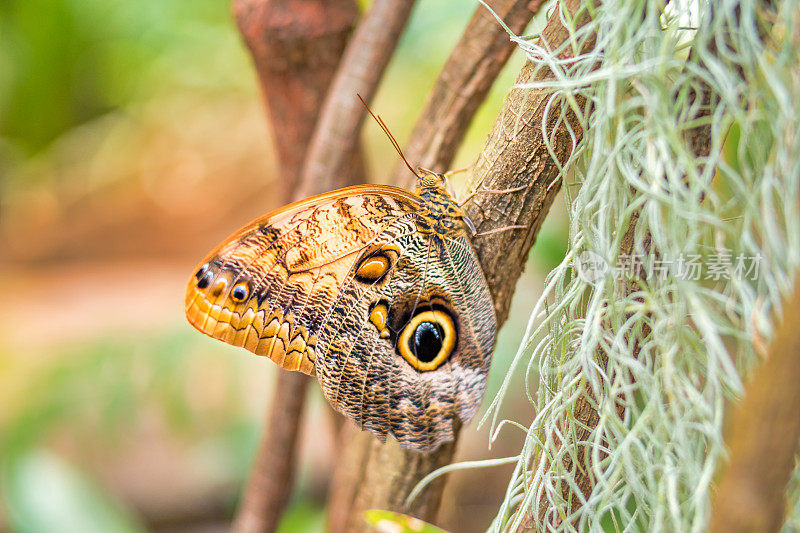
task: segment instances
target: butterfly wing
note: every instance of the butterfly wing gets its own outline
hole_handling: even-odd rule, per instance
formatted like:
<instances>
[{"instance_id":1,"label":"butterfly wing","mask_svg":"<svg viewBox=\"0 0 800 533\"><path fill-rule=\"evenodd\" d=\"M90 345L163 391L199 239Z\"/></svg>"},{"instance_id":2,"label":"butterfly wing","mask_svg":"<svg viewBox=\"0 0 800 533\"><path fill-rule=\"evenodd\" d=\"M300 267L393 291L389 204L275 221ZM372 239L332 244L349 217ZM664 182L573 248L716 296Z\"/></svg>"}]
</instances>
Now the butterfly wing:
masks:
<instances>
[{"instance_id":1,"label":"butterfly wing","mask_svg":"<svg viewBox=\"0 0 800 533\"><path fill-rule=\"evenodd\" d=\"M335 408L381 438L391 433L408 449L430 450L453 438L454 418L469 421L479 406L486 381L496 325L488 289L467 235L456 232L446 236L420 231L421 199L405 190L387 186L356 186L297 202L257 220L237 232L209 254L188 285L186 300L186 316L197 329L211 336L269 357L286 369L316 373L326 397Z\"/></svg>"}]
</instances>

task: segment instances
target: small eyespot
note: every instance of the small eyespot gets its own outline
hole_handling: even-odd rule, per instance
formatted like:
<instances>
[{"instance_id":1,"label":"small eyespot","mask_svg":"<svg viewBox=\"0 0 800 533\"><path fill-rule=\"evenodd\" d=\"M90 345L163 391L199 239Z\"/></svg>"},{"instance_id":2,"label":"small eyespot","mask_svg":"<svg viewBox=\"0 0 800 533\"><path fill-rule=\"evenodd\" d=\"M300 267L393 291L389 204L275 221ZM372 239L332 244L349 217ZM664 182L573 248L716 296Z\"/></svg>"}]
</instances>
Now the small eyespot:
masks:
<instances>
[{"instance_id":1,"label":"small eyespot","mask_svg":"<svg viewBox=\"0 0 800 533\"><path fill-rule=\"evenodd\" d=\"M239 283L232 289L231 293L231 297L234 301L241 302L245 301L248 297L250 292L248 287L246 283Z\"/></svg>"},{"instance_id":2,"label":"small eyespot","mask_svg":"<svg viewBox=\"0 0 800 533\"><path fill-rule=\"evenodd\" d=\"M374 325L378 332L381 339L390 339L391 333L387 326L387 323L389 319L389 305L387 300L381 300L371 306L369 321Z\"/></svg>"},{"instance_id":3,"label":"small eyespot","mask_svg":"<svg viewBox=\"0 0 800 533\"><path fill-rule=\"evenodd\" d=\"M198 281L196 286L200 289L206 289L210 284L213 278L214 272L207 269L206 271Z\"/></svg>"},{"instance_id":4,"label":"small eyespot","mask_svg":"<svg viewBox=\"0 0 800 533\"><path fill-rule=\"evenodd\" d=\"M205 263L207 264L202 265L195 275L195 278L199 280L208 269L210 265L208 264L210 263Z\"/></svg>"},{"instance_id":5,"label":"small eyespot","mask_svg":"<svg viewBox=\"0 0 800 533\"><path fill-rule=\"evenodd\" d=\"M369 284L380 283L397 262L400 255L400 248L393 244L389 244L382 247L370 249L364 254L357 264L355 274L355 279L360 282Z\"/></svg>"},{"instance_id":6,"label":"small eyespot","mask_svg":"<svg viewBox=\"0 0 800 533\"><path fill-rule=\"evenodd\" d=\"M386 273L390 266L388 258L382 255L377 255L362 262L359 266L356 273L357 278L366 282L370 282L378 280Z\"/></svg>"}]
</instances>

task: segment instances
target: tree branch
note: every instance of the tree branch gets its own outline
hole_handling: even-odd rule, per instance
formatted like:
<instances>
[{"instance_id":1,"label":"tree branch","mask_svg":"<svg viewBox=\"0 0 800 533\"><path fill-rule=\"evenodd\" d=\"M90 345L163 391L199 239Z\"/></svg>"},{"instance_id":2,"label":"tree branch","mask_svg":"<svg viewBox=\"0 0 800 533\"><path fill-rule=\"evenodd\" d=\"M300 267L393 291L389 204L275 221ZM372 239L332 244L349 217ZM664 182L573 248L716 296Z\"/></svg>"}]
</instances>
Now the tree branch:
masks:
<instances>
[{"instance_id":1,"label":"tree branch","mask_svg":"<svg viewBox=\"0 0 800 533\"><path fill-rule=\"evenodd\" d=\"M545 127L559 165L554 164L542 133L544 110L551 92L514 88L507 97L504 107L474 168L470 183L479 185L478 192L464 209L475 225L478 234L515 226L525 228L499 231L475 239L474 245L492 293L499 325L505 321L513 292L530 250L553 201L561 186L559 167L567 161L582 138L583 131L574 113L567 111L564 120L559 120L562 103L557 103L549 110ZM541 35L540 44L553 51L569 39L569 30L562 25L559 11L555 9ZM553 77L547 69L528 62L517 77L515 85ZM564 0L561 7L574 18L578 16L583 0ZM497 194L487 193L479 190L506 190L527 187L520 191ZM578 27L588 21L588 16L583 12L577 20ZM591 39L583 44L584 51L594 45ZM561 54L562 60L570 56L566 52ZM585 105L584 101L579 98L578 105Z\"/></svg>"},{"instance_id":2,"label":"tree branch","mask_svg":"<svg viewBox=\"0 0 800 533\"><path fill-rule=\"evenodd\" d=\"M309 376L301 373L281 370L276 378L275 387L267 421L246 488L233 524L232 530L238 533L272 532L276 530L284 510L289 501L294 483L298 435Z\"/></svg>"},{"instance_id":3,"label":"tree branch","mask_svg":"<svg viewBox=\"0 0 800 533\"><path fill-rule=\"evenodd\" d=\"M277 185L280 189L280 196L288 202L293 198L308 146L327 91L336 73L341 58L358 16L358 6L354 0L233 0L233 11L241 33L251 53L260 83L264 101L272 127L281 173ZM360 178L364 175L362 166L354 171Z\"/></svg>"},{"instance_id":4,"label":"tree branch","mask_svg":"<svg viewBox=\"0 0 800 533\"><path fill-rule=\"evenodd\" d=\"M480 231L501 226L524 225L526 230L494 233L476 240L474 244L494 297L499 323L506 319L511 295L529 250L560 185L557 165L553 164L539 127L548 95L515 89L511 93L475 168L474 179L494 190L531 184L528 188L517 193L480 195L465 209ZM334 481L336 500L331 500L329 525L332 532L364 530L362 511L375 507L405 512L429 521L434 519L438 508L444 481L440 479L430 485L408 506L403 502L411 490L426 474L452 461L455 443L448 443L431 454L425 455L407 451L390 439L381 445L371 435L361 432L353 436ZM581 131L575 117L567 114L569 124L550 122L551 142L562 165L573 151L571 132ZM543 32L543 40L554 48L567 39L568 33L556 13ZM517 82L522 83L531 79L543 79L549 74L528 63L519 75ZM448 143L440 143L437 150L424 157L447 157ZM578 12L580 0L566 2L573 16ZM428 138L436 138L423 128ZM556 108L551 115L559 116Z\"/></svg>"},{"instance_id":5,"label":"tree branch","mask_svg":"<svg viewBox=\"0 0 800 533\"><path fill-rule=\"evenodd\" d=\"M479 5L443 68L429 96L424 109L413 130L405 150L406 157L412 164L440 172L449 170L456 152L478 107L485 99L493 83L517 46L491 13L483 6ZM488 4L514 34L522 33L545 0L505 0ZM402 161L398 161L392 182L409 189L415 186L414 179Z\"/></svg>"},{"instance_id":6,"label":"tree branch","mask_svg":"<svg viewBox=\"0 0 800 533\"><path fill-rule=\"evenodd\" d=\"M252 52L274 128L286 193L295 199L365 180L357 133L364 112L354 95L360 91L368 100L374 92L410 13L413 1L376 0L338 62L358 10L351 2L330 3L318 0L290 0L286 1L238 0L234 9L242 32ZM234 528L238 532L274 531L291 494L298 434L308 377L298 373L280 371L267 425ZM330 83L325 105L322 99ZM301 172L303 163L310 172Z\"/></svg>"},{"instance_id":7,"label":"tree branch","mask_svg":"<svg viewBox=\"0 0 800 533\"><path fill-rule=\"evenodd\" d=\"M797 412L800 401L800 289L800 274L794 279L794 296L783 304L784 314L782 324L771 343L766 360L746 388L744 399L730 416L728 438L731 460L720 481L710 524L710 532L745 532L778 531L785 518L785 503L786 488L796 463L800 439L800 417Z\"/></svg>"}]
</instances>

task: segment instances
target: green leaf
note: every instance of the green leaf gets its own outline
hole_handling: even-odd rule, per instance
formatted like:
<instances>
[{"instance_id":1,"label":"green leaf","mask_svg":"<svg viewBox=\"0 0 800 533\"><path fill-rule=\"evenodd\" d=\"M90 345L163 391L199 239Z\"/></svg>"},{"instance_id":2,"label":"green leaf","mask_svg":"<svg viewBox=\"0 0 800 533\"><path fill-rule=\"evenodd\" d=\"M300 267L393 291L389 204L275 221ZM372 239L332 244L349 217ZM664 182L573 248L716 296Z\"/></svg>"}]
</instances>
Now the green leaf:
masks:
<instances>
[{"instance_id":1,"label":"green leaf","mask_svg":"<svg viewBox=\"0 0 800 533\"><path fill-rule=\"evenodd\" d=\"M366 521L380 533L446 533L444 530L414 517L390 511L380 510L368 510L364 513Z\"/></svg>"}]
</instances>

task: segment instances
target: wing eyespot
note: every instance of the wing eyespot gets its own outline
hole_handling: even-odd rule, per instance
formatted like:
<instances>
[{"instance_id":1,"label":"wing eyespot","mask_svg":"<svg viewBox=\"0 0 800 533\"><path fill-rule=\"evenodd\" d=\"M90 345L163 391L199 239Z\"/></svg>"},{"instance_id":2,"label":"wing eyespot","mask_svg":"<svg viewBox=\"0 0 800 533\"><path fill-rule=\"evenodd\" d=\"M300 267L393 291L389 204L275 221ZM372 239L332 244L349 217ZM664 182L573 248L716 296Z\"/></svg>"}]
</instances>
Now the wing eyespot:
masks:
<instances>
[{"instance_id":1,"label":"wing eyespot","mask_svg":"<svg viewBox=\"0 0 800 533\"><path fill-rule=\"evenodd\" d=\"M250 294L250 290L248 285L245 281L234 286L230 294L233 301L238 302L243 302L247 300Z\"/></svg>"},{"instance_id":2,"label":"wing eyespot","mask_svg":"<svg viewBox=\"0 0 800 533\"><path fill-rule=\"evenodd\" d=\"M413 316L401 333L398 339L397 348L401 356L413 367L421 372L434 370L440 367L454 351L457 343L457 331L450 313L437 309L420 312Z\"/></svg>"},{"instance_id":3,"label":"wing eyespot","mask_svg":"<svg viewBox=\"0 0 800 533\"><path fill-rule=\"evenodd\" d=\"M395 245L392 244L367 250L358 261L355 272L355 279L362 283L373 284L382 281L397 262L400 255L400 249Z\"/></svg>"},{"instance_id":4,"label":"wing eyespot","mask_svg":"<svg viewBox=\"0 0 800 533\"><path fill-rule=\"evenodd\" d=\"M378 332L380 338L387 339L391 337L391 332L387 326L389 319L389 303L385 300L381 300L371 306L369 317L370 322L374 325Z\"/></svg>"},{"instance_id":5,"label":"wing eyespot","mask_svg":"<svg viewBox=\"0 0 800 533\"><path fill-rule=\"evenodd\" d=\"M206 289L210 284L214 276L214 272L207 268L208 264L201 269L203 272L201 275L199 270L200 278L199 276L196 286L200 289Z\"/></svg>"},{"instance_id":6,"label":"wing eyespot","mask_svg":"<svg viewBox=\"0 0 800 533\"><path fill-rule=\"evenodd\" d=\"M210 263L205 263L205 264L201 266L197 272L195 274L195 279L200 280L202 277L208 270L210 266Z\"/></svg>"}]
</instances>

